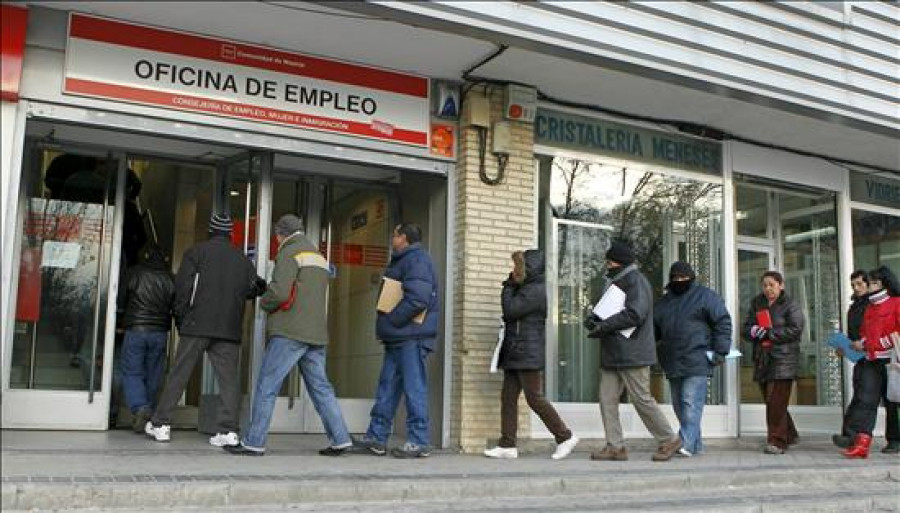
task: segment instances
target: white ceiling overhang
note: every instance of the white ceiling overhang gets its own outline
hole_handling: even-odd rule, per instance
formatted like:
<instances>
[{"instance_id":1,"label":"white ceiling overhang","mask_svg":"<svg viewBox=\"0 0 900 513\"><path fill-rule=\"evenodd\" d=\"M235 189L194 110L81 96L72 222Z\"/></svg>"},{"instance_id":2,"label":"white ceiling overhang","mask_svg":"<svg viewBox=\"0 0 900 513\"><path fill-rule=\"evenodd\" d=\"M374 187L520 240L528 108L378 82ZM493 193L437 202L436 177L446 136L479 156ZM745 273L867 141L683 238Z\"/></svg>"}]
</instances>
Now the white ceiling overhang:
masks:
<instances>
[{"instance_id":1,"label":"white ceiling overhang","mask_svg":"<svg viewBox=\"0 0 900 513\"><path fill-rule=\"evenodd\" d=\"M595 105L643 116L708 125L746 139L900 171L900 144L896 135L876 132L809 108L788 108L781 99L746 96L732 89L717 87L699 87L662 74L642 74L604 62L576 58L537 47L512 47L476 70L479 76L531 84L550 97L588 105ZM78 11L254 43L309 54L368 64L437 78L461 80L462 73L498 49L501 40L483 32L453 33L452 28L425 27L408 19L402 23L388 18L391 11L356 2L315 3L305 2L58 2L38 4L48 8Z\"/></svg>"}]
</instances>

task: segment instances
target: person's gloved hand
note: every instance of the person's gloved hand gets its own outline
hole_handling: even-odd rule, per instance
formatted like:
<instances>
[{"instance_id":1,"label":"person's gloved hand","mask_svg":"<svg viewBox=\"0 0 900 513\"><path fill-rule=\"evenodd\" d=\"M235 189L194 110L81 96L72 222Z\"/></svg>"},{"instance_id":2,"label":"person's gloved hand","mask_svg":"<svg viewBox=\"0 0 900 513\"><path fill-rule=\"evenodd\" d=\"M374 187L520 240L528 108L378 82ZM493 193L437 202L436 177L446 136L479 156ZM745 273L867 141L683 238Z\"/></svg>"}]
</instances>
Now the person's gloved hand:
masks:
<instances>
[{"instance_id":1,"label":"person's gloved hand","mask_svg":"<svg viewBox=\"0 0 900 513\"><path fill-rule=\"evenodd\" d=\"M593 334L599 327L602 321L597 315L593 313L589 313L585 318L583 322L583 327L587 330L589 334Z\"/></svg>"},{"instance_id":2,"label":"person's gloved hand","mask_svg":"<svg viewBox=\"0 0 900 513\"><path fill-rule=\"evenodd\" d=\"M762 327L757 325L753 325L750 329L750 335L753 340L759 342L766 338L768 331Z\"/></svg>"}]
</instances>

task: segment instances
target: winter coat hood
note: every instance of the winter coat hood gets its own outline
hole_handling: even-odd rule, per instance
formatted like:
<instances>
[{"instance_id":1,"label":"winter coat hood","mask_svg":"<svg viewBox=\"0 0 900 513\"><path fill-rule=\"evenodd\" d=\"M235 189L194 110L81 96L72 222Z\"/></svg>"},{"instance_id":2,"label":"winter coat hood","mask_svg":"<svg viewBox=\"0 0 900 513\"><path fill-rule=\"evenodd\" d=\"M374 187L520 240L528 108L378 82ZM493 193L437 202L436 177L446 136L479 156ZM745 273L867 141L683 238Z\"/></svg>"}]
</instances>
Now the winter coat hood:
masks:
<instances>
[{"instance_id":1,"label":"winter coat hood","mask_svg":"<svg viewBox=\"0 0 900 513\"><path fill-rule=\"evenodd\" d=\"M501 302L504 324L504 337L498 364L500 368L511 370L542 370L545 365L545 349L547 304L544 268L544 253L539 250L529 250L524 252L526 275L523 283L518 283L512 279L504 280L501 295Z\"/></svg>"}]
</instances>

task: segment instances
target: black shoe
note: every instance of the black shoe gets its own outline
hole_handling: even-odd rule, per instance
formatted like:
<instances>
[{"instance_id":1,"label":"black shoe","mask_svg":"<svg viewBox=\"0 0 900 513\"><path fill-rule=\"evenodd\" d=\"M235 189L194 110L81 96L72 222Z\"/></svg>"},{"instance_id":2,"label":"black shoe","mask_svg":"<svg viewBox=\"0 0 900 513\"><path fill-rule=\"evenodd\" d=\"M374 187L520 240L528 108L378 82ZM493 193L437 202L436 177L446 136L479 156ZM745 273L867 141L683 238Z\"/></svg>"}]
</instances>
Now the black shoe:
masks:
<instances>
[{"instance_id":1,"label":"black shoe","mask_svg":"<svg viewBox=\"0 0 900 513\"><path fill-rule=\"evenodd\" d=\"M353 445L348 445L344 447L334 447L330 446L325 448L318 451L318 454L324 456L330 456L335 457L350 453L353 449Z\"/></svg>"},{"instance_id":2,"label":"black shoe","mask_svg":"<svg viewBox=\"0 0 900 513\"><path fill-rule=\"evenodd\" d=\"M373 440L366 438L362 438L355 441L351 447L353 452L378 456L383 456L387 453L385 445Z\"/></svg>"},{"instance_id":3,"label":"black shoe","mask_svg":"<svg viewBox=\"0 0 900 513\"><path fill-rule=\"evenodd\" d=\"M900 441L889 441L887 445L881 450L882 453L887 454L896 454L900 453Z\"/></svg>"},{"instance_id":4,"label":"black shoe","mask_svg":"<svg viewBox=\"0 0 900 513\"><path fill-rule=\"evenodd\" d=\"M430 456L430 448L425 446L421 446L408 442L401 447L397 447L391 450L391 455L396 458L404 459L425 458Z\"/></svg>"},{"instance_id":5,"label":"black shoe","mask_svg":"<svg viewBox=\"0 0 900 513\"><path fill-rule=\"evenodd\" d=\"M832 435L832 441L834 445L840 448L848 448L852 443L852 437L844 435L834 434L836 435Z\"/></svg>"},{"instance_id":6,"label":"black shoe","mask_svg":"<svg viewBox=\"0 0 900 513\"><path fill-rule=\"evenodd\" d=\"M258 449L252 449L247 447L242 444L238 445L226 445L222 447L225 451L233 455L246 456L264 456L266 451Z\"/></svg>"}]
</instances>

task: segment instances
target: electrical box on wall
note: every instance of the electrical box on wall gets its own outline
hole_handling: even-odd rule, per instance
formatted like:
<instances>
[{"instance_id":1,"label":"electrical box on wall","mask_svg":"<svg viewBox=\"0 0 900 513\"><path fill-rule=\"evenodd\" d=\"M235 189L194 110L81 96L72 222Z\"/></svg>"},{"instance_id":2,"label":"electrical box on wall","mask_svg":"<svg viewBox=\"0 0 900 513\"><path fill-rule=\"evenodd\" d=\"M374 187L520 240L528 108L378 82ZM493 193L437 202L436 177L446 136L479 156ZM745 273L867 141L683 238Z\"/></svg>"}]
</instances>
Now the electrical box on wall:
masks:
<instances>
[{"instance_id":1,"label":"electrical box on wall","mask_svg":"<svg viewBox=\"0 0 900 513\"><path fill-rule=\"evenodd\" d=\"M465 97L464 107L465 117L468 121L468 126L477 126L487 128L490 126L490 106L488 98L482 95L471 93Z\"/></svg>"},{"instance_id":2,"label":"electrical box on wall","mask_svg":"<svg viewBox=\"0 0 900 513\"><path fill-rule=\"evenodd\" d=\"M533 123L535 118L537 106L537 91L535 87L513 84L506 85L506 104L504 112L504 118L511 120Z\"/></svg>"},{"instance_id":3,"label":"electrical box on wall","mask_svg":"<svg viewBox=\"0 0 900 513\"><path fill-rule=\"evenodd\" d=\"M510 123L506 121L499 121L494 123L492 133L492 153L497 154L509 155L511 153L512 143L512 136Z\"/></svg>"}]
</instances>

